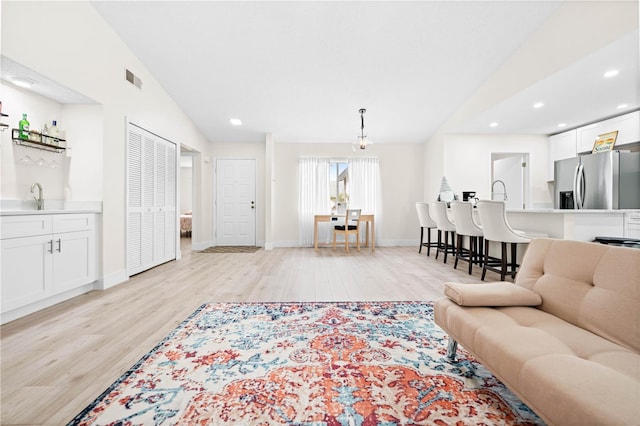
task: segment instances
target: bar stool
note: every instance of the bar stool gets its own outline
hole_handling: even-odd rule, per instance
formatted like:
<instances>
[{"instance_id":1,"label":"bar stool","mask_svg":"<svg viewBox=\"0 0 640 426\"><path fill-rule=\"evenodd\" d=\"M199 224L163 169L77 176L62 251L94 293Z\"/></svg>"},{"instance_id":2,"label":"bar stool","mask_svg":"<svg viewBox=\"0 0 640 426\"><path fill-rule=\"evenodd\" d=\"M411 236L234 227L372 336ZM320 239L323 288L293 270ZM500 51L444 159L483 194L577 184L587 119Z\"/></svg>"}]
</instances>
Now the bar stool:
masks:
<instances>
[{"instance_id":1,"label":"bar stool","mask_svg":"<svg viewBox=\"0 0 640 426\"><path fill-rule=\"evenodd\" d=\"M444 251L444 263L447 263L447 254L450 253L455 256L455 231L456 231L454 223L450 221L447 215L447 204L444 202L432 202L429 207L429 211L436 223L438 232L436 258L437 259L440 251ZM451 235L451 246L448 245L449 235ZM444 231L444 243L442 243L441 235Z\"/></svg>"},{"instance_id":2,"label":"bar stool","mask_svg":"<svg viewBox=\"0 0 640 426\"><path fill-rule=\"evenodd\" d=\"M455 225L457 238L456 244L457 246L455 263L453 268L457 270L458 260L468 261L468 274L472 275L472 268L473 264L482 265L483 251L483 230L475 221L473 217L473 207L471 203L467 202L454 201L450 203ZM463 240L465 236L469 238L469 249L463 248Z\"/></svg>"},{"instance_id":3,"label":"bar stool","mask_svg":"<svg viewBox=\"0 0 640 426\"><path fill-rule=\"evenodd\" d=\"M546 234L538 233L532 233L528 234L524 231L515 230L508 224L506 216L505 203L501 201L480 200L477 204L478 213L484 235L484 253L483 270L481 279L484 281L487 269L501 274L501 281L504 281L507 273L513 278L515 278L517 266L516 259L517 243L529 243L534 237L546 237ZM500 259L489 256L489 241L497 242L501 244L501 255ZM510 244L511 252L511 261L509 265L507 263L507 244ZM501 266L496 269L495 266Z\"/></svg>"},{"instance_id":4,"label":"bar stool","mask_svg":"<svg viewBox=\"0 0 640 426\"><path fill-rule=\"evenodd\" d=\"M438 224L434 221L429 214L429 207L428 203L424 202L416 202L416 208L418 216L421 229L420 238L420 242L419 253L421 253L422 247L427 247L427 256L430 256L430 247L437 247L437 243L431 241L431 229L436 229ZM427 243L423 242L425 228L427 231Z\"/></svg>"}]
</instances>

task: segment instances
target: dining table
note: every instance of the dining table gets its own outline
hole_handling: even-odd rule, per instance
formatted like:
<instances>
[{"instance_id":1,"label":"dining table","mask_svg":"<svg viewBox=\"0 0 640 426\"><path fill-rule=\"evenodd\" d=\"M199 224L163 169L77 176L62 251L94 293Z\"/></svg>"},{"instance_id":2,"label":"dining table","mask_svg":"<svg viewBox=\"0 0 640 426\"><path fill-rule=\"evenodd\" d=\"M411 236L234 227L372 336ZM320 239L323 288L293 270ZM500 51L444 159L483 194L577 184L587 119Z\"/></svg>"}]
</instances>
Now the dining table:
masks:
<instances>
[{"instance_id":1,"label":"dining table","mask_svg":"<svg viewBox=\"0 0 640 426\"><path fill-rule=\"evenodd\" d=\"M323 243L318 241L318 224L322 222L335 222L335 225L344 224L345 216L344 214L316 214L314 217L314 248L317 252L319 245L328 245L333 243ZM375 223L373 214L360 214L360 222L365 222L365 242L364 247L369 247L369 243L371 240L371 251L375 251Z\"/></svg>"}]
</instances>

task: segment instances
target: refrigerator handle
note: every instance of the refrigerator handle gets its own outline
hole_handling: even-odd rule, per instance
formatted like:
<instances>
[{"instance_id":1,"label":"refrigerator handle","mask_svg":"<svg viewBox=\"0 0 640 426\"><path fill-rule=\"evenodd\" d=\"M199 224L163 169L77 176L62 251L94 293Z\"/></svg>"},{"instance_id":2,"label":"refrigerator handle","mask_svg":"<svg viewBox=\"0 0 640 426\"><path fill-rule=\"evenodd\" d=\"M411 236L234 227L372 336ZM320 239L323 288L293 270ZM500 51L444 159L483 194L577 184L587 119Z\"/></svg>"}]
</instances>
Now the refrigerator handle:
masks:
<instances>
[{"instance_id":1,"label":"refrigerator handle","mask_svg":"<svg viewBox=\"0 0 640 426\"><path fill-rule=\"evenodd\" d=\"M574 206L575 209L580 209L580 198L578 182L578 178L580 170L581 165L582 164L578 163L575 168L574 172L573 181Z\"/></svg>"},{"instance_id":2,"label":"refrigerator handle","mask_svg":"<svg viewBox=\"0 0 640 426\"><path fill-rule=\"evenodd\" d=\"M577 169L576 178L577 202L577 209L583 209L584 207L585 186L586 186L584 170L584 165L580 163Z\"/></svg>"}]
</instances>

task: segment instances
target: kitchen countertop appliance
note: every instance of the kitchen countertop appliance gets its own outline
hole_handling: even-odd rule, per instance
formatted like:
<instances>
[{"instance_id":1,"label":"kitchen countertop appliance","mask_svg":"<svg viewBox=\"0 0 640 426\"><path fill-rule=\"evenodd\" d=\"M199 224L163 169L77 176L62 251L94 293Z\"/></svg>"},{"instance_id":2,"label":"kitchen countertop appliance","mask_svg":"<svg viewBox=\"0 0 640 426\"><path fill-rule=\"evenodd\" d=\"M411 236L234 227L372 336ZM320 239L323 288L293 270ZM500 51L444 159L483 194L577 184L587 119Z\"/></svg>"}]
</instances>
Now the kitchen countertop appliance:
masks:
<instances>
[{"instance_id":1,"label":"kitchen countertop appliance","mask_svg":"<svg viewBox=\"0 0 640 426\"><path fill-rule=\"evenodd\" d=\"M640 208L640 152L607 151L563 160L559 160L554 163L555 190L554 195L554 208L559 209L636 209Z\"/></svg>"}]
</instances>

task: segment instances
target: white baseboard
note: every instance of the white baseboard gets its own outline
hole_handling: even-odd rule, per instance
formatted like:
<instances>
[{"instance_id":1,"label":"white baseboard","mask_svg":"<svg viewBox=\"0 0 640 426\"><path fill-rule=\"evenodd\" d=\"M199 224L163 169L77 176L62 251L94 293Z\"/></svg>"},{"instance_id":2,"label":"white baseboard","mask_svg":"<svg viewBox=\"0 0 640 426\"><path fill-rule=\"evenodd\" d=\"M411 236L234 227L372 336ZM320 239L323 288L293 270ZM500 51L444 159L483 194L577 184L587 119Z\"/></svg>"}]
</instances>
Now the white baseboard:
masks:
<instances>
[{"instance_id":1,"label":"white baseboard","mask_svg":"<svg viewBox=\"0 0 640 426\"><path fill-rule=\"evenodd\" d=\"M384 247L397 247L414 246L414 244L417 248L419 245L419 240L382 240L377 243L377 246Z\"/></svg>"},{"instance_id":2,"label":"white baseboard","mask_svg":"<svg viewBox=\"0 0 640 426\"><path fill-rule=\"evenodd\" d=\"M376 242L376 247L390 247L419 246L419 240L382 240ZM297 241L274 241L269 248L264 249L280 248L292 248L305 247L300 245ZM314 246L307 246L311 248Z\"/></svg>"}]
</instances>

